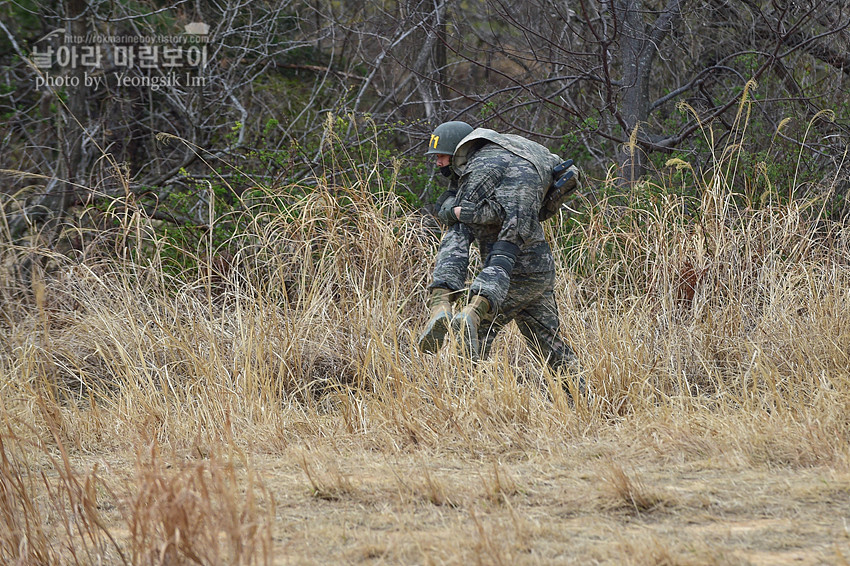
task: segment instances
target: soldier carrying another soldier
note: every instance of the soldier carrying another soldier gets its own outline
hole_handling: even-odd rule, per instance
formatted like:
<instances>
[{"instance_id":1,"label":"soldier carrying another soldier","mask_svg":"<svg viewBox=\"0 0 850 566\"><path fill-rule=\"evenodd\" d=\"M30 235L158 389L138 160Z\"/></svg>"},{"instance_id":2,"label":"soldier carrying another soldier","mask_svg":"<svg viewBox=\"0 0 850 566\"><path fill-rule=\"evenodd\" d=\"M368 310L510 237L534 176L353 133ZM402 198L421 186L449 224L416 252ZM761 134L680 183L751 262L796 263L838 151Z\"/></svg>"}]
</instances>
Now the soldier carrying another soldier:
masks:
<instances>
[{"instance_id":1,"label":"soldier carrying another soldier","mask_svg":"<svg viewBox=\"0 0 850 566\"><path fill-rule=\"evenodd\" d=\"M560 337L558 311L554 294L555 268L553 256L540 222L555 214L576 184L577 169L541 145L520 136L500 133L484 128L474 129L466 122L452 121L439 125L432 134L426 154L435 154L442 173L450 179L450 186L438 202L438 217L447 227L440 244L429 295L430 317L418 340L420 351L435 352L441 347L450 327L458 339L462 353L475 361L486 358L494 339L506 324L514 319L527 343L540 353L553 371L578 363L575 353ZM469 287L467 304L456 314L452 315L452 304L465 290L470 245L475 240L485 264ZM583 380L576 385L583 390Z\"/></svg>"}]
</instances>

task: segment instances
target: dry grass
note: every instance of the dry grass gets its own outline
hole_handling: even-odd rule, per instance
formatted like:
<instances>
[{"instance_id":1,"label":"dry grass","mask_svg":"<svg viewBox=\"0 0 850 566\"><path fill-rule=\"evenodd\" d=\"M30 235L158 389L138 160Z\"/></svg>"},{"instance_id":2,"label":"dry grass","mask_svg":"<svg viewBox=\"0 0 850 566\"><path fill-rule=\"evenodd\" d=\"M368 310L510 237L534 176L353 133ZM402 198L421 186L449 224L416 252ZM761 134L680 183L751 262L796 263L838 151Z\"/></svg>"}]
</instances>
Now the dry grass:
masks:
<instances>
[{"instance_id":1,"label":"dry grass","mask_svg":"<svg viewBox=\"0 0 850 566\"><path fill-rule=\"evenodd\" d=\"M156 223L140 213L120 218L113 240L124 255L102 254L95 246L73 261L39 247L0 244L2 266L42 257L26 285L8 270L0 278L0 562L7 564L135 564L444 563L719 564L846 563L850 548L844 517L850 510L850 475L847 468L850 361L850 228L819 219L817 208L798 203L743 210L733 204L735 178L728 154L699 184L703 198L694 212L676 195L624 208L612 200L595 204L587 221L554 234L558 242L579 239L582 245L558 251L558 290L563 328L581 357L592 397L570 404L562 393L546 394L551 378L513 330L500 340L491 359L474 367L446 351L434 356L419 354L413 343L425 313L422 299L436 245L419 218L386 193L375 197L376 170L353 169L344 187L322 185L295 202L281 189L246 203L241 232L222 249L181 250L195 258L197 269L176 273L165 263L169 245L157 236Z\"/></svg>"}]
</instances>

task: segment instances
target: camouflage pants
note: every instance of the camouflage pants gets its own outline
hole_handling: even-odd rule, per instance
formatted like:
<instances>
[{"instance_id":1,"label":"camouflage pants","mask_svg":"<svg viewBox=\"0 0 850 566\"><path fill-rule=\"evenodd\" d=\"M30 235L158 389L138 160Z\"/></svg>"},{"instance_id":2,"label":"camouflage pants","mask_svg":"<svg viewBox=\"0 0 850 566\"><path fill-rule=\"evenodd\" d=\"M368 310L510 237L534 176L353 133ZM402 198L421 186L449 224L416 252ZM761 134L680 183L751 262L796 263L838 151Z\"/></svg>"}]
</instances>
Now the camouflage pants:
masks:
<instances>
[{"instance_id":1,"label":"camouflage pants","mask_svg":"<svg viewBox=\"0 0 850 566\"><path fill-rule=\"evenodd\" d=\"M539 353L554 372L576 358L572 348L562 340L559 334L559 317L553 289L555 275L553 271L539 273L527 274L514 274L506 297L500 308L495 312L485 316L479 327L479 340L482 345L481 358L485 359L489 353L493 342L502 329L513 320L517 325L529 346Z\"/></svg>"}]
</instances>

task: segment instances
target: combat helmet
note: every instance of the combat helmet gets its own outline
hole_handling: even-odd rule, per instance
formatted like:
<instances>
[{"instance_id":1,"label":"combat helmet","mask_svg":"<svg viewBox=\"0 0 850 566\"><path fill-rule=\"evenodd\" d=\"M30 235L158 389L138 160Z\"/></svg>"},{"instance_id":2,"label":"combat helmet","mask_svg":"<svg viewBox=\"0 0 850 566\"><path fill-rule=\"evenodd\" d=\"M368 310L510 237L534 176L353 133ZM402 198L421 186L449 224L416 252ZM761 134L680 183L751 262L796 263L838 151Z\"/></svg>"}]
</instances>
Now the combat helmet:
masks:
<instances>
[{"instance_id":1,"label":"combat helmet","mask_svg":"<svg viewBox=\"0 0 850 566\"><path fill-rule=\"evenodd\" d=\"M459 121L450 121L441 124L435 128L431 136L426 154L442 154L453 155L460 141L472 132L474 128L465 122Z\"/></svg>"}]
</instances>

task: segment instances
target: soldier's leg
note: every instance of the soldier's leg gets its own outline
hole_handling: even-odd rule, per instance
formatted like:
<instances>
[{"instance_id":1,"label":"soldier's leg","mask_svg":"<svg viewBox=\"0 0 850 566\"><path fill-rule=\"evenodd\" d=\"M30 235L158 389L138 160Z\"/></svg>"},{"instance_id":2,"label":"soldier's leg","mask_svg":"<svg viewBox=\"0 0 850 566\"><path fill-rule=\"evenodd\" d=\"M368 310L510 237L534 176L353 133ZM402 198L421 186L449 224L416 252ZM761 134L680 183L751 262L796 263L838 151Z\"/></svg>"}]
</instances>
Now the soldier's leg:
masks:
<instances>
[{"instance_id":1,"label":"soldier's leg","mask_svg":"<svg viewBox=\"0 0 850 566\"><path fill-rule=\"evenodd\" d=\"M501 308L496 312L489 313L481 322L479 329L479 341L481 345L481 359L486 359L495 339L505 326L511 322L520 312L530 304L537 300L541 290L545 288L545 278L542 284L540 278L532 275L515 278L511 282L510 287Z\"/></svg>"},{"instance_id":2,"label":"soldier's leg","mask_svg":"<svg viewBox=\"0 0 850 566\"><path fill-rule=\"evenodd\" d=\"M452 320L452 303L457 297L458 293L442 287L435 287L430 289L428 301L429 318L419 336L418 345L421 352L432 353L439 351Z\"/></svg>"},{"instance_id":3,"label":"soldier's leg","mask_svg":"<svg viewBox=\"0 0 850 566\"><path fill-rule=\"evenodd\" d=\"M585 384L583 376L574 374L578 368L578 359L572 348L564 340L560 334L560 326L557 306L552 289L547 289L538 300L518 313L515 319L520 330L529 345L536 350L547 363L554 373L561 372L565 377L569 376L576 380L575 384L579 391L585 393ZM564 383L565 388L568 393L568 384Z\"/></svg>"},{"instance_id":4,"label":"soldier's leg","mask_svg":"<svg viewBox=\"0 0 850 566\"><path fill-rule=\"evenodd\" d=\"M454 292L463 289L466 283L467 270L469 262L469 250L473 237L471 230L463 224L456 224L447 230L441 241L432 275L432 282L428 288L444 288Z\"/></svg>"},{"instance_id":5,"label":"soldier's leg","mask_svg":"<svg viewBox=\"0 0 850 566\"><path fill-rule=\"evenodd\" d=\"M570 346L560 337L560 326L557 306L554 299L554 293L550 290L543 294L537 302L528 306L516 315L516 321L520 331L530 345L537 349L543 358L554 371L565 364L570 363L576 359L576 355Z\"/></svg>"},{"instance_id":6,"label":"soldier's leg","mask_svg":"<svg viewBox=\"0 0 850 566\"><path fill-rule=\"evenodd\" d=\"M474 295L464 308L452 318L451 327L455 335L460 354L476 362L481 359L481 342L480 338L481 328L481 322L490 315L491 310L489 301L483 295Z\"/></svg>"},{"instance_id":7,"label":"soldier's leg","mask_svg":"<svg viewBox=\"0 0 850 566\"><path fill-rule=\"evenodd\" d=\"M458 224L451 227L444 236L441 242L429 290L428 306L429 310L429 318L419 335L417 342L420 350L432 354L441 348L452 319L452 302L460 295L459 290L464 287L469 257L469 246L472 239L471 231L465 226Z\"/></svg>"}]
</instances>

